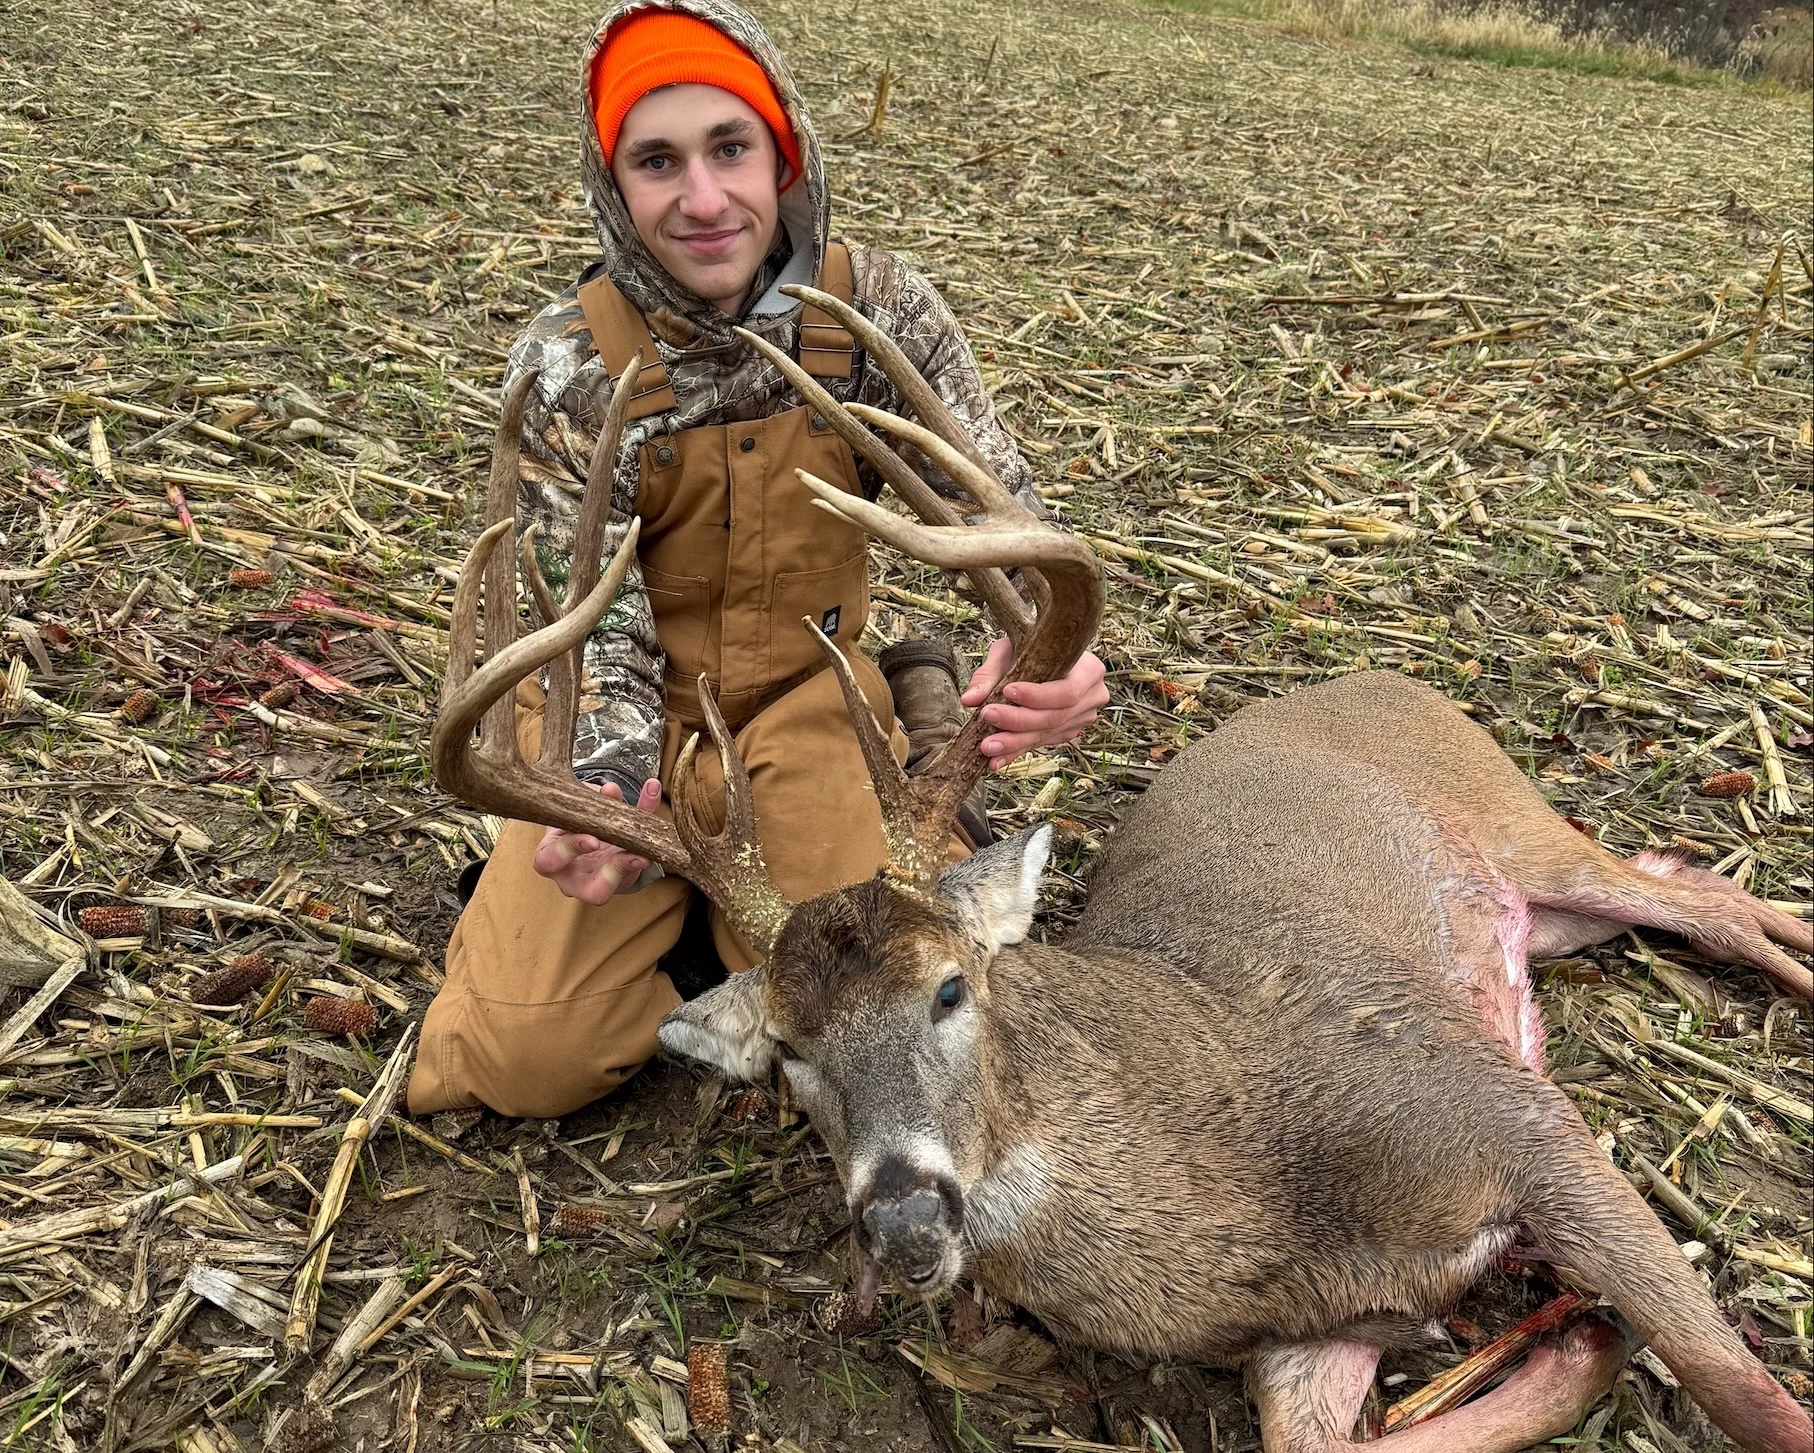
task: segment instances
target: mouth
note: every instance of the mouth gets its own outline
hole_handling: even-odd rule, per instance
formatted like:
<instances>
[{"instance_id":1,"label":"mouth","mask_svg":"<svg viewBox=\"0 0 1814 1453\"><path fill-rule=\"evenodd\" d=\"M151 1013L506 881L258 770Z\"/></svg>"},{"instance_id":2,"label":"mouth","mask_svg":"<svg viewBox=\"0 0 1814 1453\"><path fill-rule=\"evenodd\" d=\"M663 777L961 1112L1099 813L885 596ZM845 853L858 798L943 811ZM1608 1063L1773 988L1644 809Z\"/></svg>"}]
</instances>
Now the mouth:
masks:
<instances>
[{"instance_id":1,"label":"mouth","mask_svg":"<svg viewBox=\"0 0 1814 1453\"><path fill-rule=\"evenodd\" d=\"M673 239L676 244L695 257L705 260L721 258L733 250L745 231L741 227L674 235Z\"/></svg>"},{"instance_id":2,"label":"mouth","mask_svg":"<svg viewBox=\"0 0 1814 1453\"><path fill-rule=\"evenodd\" d=\"M859 1306L866 1316L874 1306L885 1276L892 1276L900 1288L914 1295L931 1296L943 1290L955 1277L949 1256L941 1252L928 1267L910 1272L900 1272L883 1266L859 1236L853 1236L852 1242L857 1268L856 1293Z\"/></svg>"}]
</instances>

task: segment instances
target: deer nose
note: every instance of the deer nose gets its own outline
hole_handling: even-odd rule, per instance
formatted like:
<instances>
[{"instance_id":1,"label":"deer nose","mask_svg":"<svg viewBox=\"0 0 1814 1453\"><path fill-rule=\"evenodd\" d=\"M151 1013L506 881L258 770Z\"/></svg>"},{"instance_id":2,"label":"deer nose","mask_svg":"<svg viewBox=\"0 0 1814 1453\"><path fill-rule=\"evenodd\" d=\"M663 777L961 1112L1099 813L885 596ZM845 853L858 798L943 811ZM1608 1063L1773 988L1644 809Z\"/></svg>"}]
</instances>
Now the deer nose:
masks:
<instances>
[{"instance_id":1,"label":"deer nose","mask_svg":"<svg viewBox=\"0 0 1814 1453\"><path fill-rule=\"evenodd\" d=\"M911 1285L929 1282L938 1274L949 1238L943 1199L934 1190L926 1189L899 1198L873 1201L863 1210L862 1222L875 1260Z\"/></svg>"},{"instance_id":2,"label":"deer nose","mask_svg":"<svg viewBox=\"0 0 1814 1453\"><path fill-rule=\"evenodd\" d=\"M953 1237L962 1221L962 1194L951 1177L901 1174L905 1167L889 1167L877 1177L877 1185L860 1209L859 1219L867 1249L876 1261L913 1288L929 1287L938 1281Z\"/></svg>"}]
</instances>

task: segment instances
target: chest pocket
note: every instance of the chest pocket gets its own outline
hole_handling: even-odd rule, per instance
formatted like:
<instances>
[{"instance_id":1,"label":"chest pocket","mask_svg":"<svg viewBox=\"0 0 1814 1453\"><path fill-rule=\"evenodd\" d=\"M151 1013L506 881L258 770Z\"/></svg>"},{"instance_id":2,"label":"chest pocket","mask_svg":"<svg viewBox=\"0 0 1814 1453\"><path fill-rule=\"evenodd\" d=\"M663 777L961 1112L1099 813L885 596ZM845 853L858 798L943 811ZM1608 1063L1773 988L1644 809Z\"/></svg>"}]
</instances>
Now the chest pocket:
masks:
<instances>
[{"instance_id":1,"label":"chest pocket","mask_svg":"<svg viewBox=\"0 0 1814 1453\"><path fill-rule=\"evenodd\" d=\"M801 618L809 618L844 651L854 651L868 619L868 540L862 531L820 508L794 471L801 468L851 494L859 491L854 456L835 433L812 429L813 411L804 407L770 420L785 462L770 471L764 502L764 527L767 575L765 676L774 684L810 674L825 664L825 657Z\"/></svg>"},{"instance_id":2,"label":"chest pocket","mask_svg":"<svg viewBox=\"0 0 1814 1453\"><path fill-rule=\"evenodd\" d=\"M801 619L806 616L848 651L860 637L868 615L868 541L861 531L818 508L794 471L802 468L851 493L859 491L854 456L834 432L814 427L812 410L802 406L763 420L685 430L643 446L637 512L644 522L640 554L658 635L668 659L666 686L671 710L690 721L698 718L694 683L703 671L714 688L727 721L735 727L776 695L820 669L826 661Z\"/></svg>"}]
</instances>

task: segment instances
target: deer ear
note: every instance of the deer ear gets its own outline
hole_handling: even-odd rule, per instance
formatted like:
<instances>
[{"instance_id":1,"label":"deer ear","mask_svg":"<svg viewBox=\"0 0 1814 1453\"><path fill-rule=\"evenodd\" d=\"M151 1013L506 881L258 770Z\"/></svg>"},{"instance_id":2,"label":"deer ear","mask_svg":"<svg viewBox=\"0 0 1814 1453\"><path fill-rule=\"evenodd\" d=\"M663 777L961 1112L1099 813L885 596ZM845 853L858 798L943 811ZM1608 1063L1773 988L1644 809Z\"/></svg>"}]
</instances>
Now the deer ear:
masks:
<instances>
[{"instance_id":1,"label":"deer ear","mask_svg":"<svg viewBox=\"0 0 1814 1453\"><path fill-rule=\"evenodd\" d=\"M989 845L943 872L939 880L938 895L955 912L966 931L988 960L1002 947L1022 942L1029 933L1037 903L1040 878L1051 852L1052 828L1043 825Z\"/></svg>"},{"instance_id":2,"label":"deer ear","mask_svg":"<svg viewBox=\"0 0 1814 1453\"><path fill-rule=\"evenodd\" d=\"M766 965L729 975L723 983L672 1010L657 1028L658 1043L672 1054L714 1065L735 1079L752 1082L765 1078L774 1053L775 1039L769 1031L766 1001Z\"/></svg>"}]
</instances>

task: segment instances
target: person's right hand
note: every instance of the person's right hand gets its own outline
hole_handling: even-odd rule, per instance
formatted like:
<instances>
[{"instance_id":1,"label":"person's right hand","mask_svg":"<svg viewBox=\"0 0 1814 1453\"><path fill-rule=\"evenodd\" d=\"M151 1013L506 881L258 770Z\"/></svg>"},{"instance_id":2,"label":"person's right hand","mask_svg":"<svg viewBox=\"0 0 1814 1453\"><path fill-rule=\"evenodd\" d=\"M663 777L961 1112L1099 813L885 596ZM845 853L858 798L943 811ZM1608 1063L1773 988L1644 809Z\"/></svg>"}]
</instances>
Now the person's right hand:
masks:
<instances>
[{"instance_id":1,"label":"person's right hand","mask_svg":"<svg viewBox=\"0 0 1814 1453\"><path fill-rule=\"evenodd\" d=\"M587 835L548 827L533 857L534 872L553 882L564 896L592 905L602 905L618 892L635 892L638 879L649 865L647 859ZM653 777L645 782L635 805L638 811L654 813L661 802L661 784ZM608 783L597 787L604 796L622 801L622 792L616 784Z\"/></svg>"}]
</instances>

